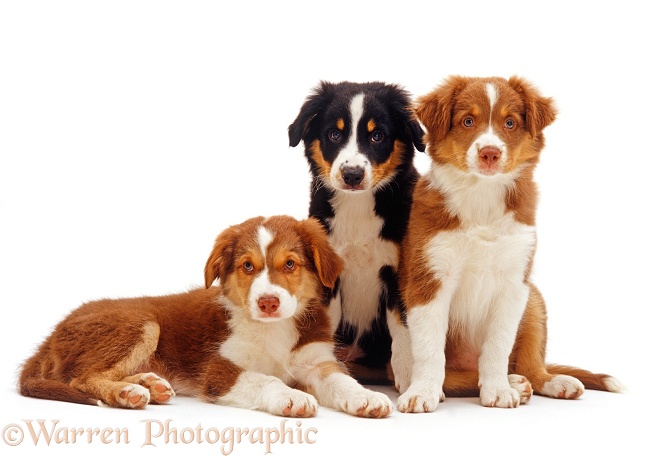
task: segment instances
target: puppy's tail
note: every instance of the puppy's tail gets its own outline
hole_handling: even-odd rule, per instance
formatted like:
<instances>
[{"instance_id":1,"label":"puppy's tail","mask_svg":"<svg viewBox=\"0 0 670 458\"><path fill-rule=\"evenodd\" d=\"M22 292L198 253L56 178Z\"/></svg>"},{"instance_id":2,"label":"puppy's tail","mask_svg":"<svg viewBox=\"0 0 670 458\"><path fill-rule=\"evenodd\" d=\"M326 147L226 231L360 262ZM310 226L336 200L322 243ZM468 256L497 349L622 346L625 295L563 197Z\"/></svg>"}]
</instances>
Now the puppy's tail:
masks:
<instances>
[{"instance_id":1,"label":"puppy's tail","mask_svg":"<svg viewBox=\"0 0 670 458\"><path fill-rule=\"evenodd\" d=\"M76 389L63 382L56 380L45 379L42 375L41 365L39 359L36 355L25 363L18 380L18 385L19 393L24 396L51 400L68 402L89 405L98 405L98 401L83 392Z\"/></svg>"},{"instance_id":2,"label":"puppy's tail","mask_svg":"<svg viewBox=\"0 0 670 458\"><path fill-rule=\"evenodd\" d=\"M616 378L606 374L598 374L582 369L574 367L562 365L548 364L545 369L552 375L568 375L576 378L582 382L586 389L596 390L620 393L625 391L624 385L618 380Z\"/></svg>"}]
</instances>

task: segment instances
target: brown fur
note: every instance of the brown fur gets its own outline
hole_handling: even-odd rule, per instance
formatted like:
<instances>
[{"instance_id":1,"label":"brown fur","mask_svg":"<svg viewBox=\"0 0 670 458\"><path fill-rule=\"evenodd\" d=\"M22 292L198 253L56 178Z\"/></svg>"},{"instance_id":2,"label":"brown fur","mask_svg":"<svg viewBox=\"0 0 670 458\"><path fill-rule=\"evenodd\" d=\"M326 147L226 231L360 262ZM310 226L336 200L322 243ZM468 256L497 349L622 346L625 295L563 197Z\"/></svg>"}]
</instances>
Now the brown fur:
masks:
<instances>
[{"instance_id":1,"label":"brown fur","mask_svg":"<svg viewBox=\"0 0 670 458\"><path fill-rule=\"evenodd\" d=\"M513 120L515 126L500 133L508 149L508 161L503 172L514 170L523 165L523 169L505 198L505 206L518 222L534 227L537 201L537 190L532 175L544 143L542 130L555 119L556 111L550 98L542 97L534 87L521 78L515 76L507 80L500 78L472 78L453 76L432 92L420 98L416 110L417 116L427 129L427 146L432 159L436 164L447 164L468 172L465 152L481 132L475 128L464 128L466 118L473 118L475 126L484 124L491 116L493 124L503 125L508 118ZM438 232L458 229L460 225L458 217L451 214L440 191L432 187L426 178L422 178L416 186L408 233L404 242L400 270L400 284L404 302L408 308L425 304L433 298L440 284L428 267L423 248ZM562 374L570 375L580 380L586 388L612 391L615 384L608 386L606 382L614 379L604 374L596 374L580 369L564 366L546 366L545 359L547 332L545 303L537 288L528 281L532 265L532 254L526 270L525 282L530 286L531 291L518 331L515 344L509 359L509 373L519 374L527 377L536 391L542 391L543 386L555 375ZM446 341L446 365L443 389L447 396L474 396L479 394L477 364L478 354L468 347L457 329L450 329ZM498 92L496 106L492 114L484 83L494 83Z\"/></svg>"},{"instance_id":2,"label":"brown fur","mask_svg":"<svg viewBox=\"0 0 670 458\"><path fill-rule=\"evenodd\" d=\"M297 221L289 217L278 216L269 219L255 218L226 230L219 235L205 267L205 288L168 296L95 301L80 306L61 322L23 367L18 384L21 395L86 404L97 404L98 400L112 407L143 407L147 402L166 403L174 393L162 377L173 382L178 390L213 401L230 391L243 369L218 354L219 345L236 331L229 326L230 311L221 304L222 294L236 306L244 308L252 277L242 267L247 260L260 270L263 260L255 238L260 224L272 230L274 238L268 249L268 257L274 265L270 278L298 298L300 308L293 317L299 336L295 349L312 342L332 342L326 309L328 288L332 288L342 268L342 261L329 245L325 232L316 220ZM325 363L318 369L324 377L336 371L347 373L340 365ZM140 384L151 391L151 399L143 399L134 387ZM287 257L295 261L295 267L288 272L284 266ZM220 279L219 287L211 287L216 279Z\"/></svg>"}]
</instances>

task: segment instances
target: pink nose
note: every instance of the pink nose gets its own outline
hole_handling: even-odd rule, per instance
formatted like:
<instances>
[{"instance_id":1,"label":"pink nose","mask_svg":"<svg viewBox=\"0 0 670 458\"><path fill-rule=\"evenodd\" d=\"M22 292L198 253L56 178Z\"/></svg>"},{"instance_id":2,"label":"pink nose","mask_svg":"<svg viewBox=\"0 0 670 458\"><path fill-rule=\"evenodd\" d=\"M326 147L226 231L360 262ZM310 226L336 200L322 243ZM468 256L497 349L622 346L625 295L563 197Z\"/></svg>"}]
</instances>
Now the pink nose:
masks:
<instances>
[{"instance_id":1,"label":"pink nose","mask_svg":"<svg viewBox=\"0 0 670 458\"><path fill-rule=\"evenodd\" d=\"M272 296L268 295L269 296L261 296L258 300L258 306L261 311L269 314L274 312L278 309L280 305L280 301L276 296Z\"/></svg>"},{"instance_id":2,"label":"pink nose","mask_svg":"<svg viewBox=\"0 0 670 458\"><path fill-rule=\"evenodd\" d=\"M489 167L497 163L501 155L501 152L497 147L487 146L479 150L479 157L481 161Z\"/></svg>"}]
</instances>

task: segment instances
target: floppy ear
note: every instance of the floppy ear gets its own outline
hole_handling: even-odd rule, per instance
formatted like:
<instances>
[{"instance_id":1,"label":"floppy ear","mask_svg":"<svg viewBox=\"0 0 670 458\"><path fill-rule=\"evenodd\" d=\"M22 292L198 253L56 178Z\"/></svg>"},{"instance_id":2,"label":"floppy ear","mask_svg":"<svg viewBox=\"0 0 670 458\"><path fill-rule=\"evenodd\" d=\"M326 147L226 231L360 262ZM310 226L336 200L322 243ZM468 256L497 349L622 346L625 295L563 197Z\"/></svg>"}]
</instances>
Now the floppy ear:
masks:
<instances>
[{"instance_id":1,"label":"floppy ear","mask_svg":"<svg viewBox=\"0 0 670 458\"><path fill-rule=\"evenodd\" d=\"M443 84L435 89L431 92L419 98L415 108L415 112L418 118L426 128L428 132L428 137L432 142L445 137L450 130L452 113L455 96L464 88L467 83L466 78L459 76L452 76L446 80Z\"/></svg>"},{"instance_id":2,"label":"floppy ear","mask_svg":"<svg viewBox=\"0 0 670 458\"><path fill-rule=\"evenodd\" d=\"M399 85L387 85L393 101L391 106L394 116L401 121L407 134L418 151L425 152L425 145L423 140L425 133L422 126L418 121L411 107L411 94Z\"/></svg>"},{"instance_id":3,"label":"floppy ear","mask_svg":"<svg viewBox=\"0 0 670 458\"><path fill-rule=\"evenodd\" d=\"M555 120L557 112L552 99L548 97L542 97L539 92L534 86L524 79L515 75L509 79L509 84L523 99L526 111L525 118L526 126L531 136L534 138L547 126Z\"/></svg>"},{"instance_id":4,"label":"floppy ear","mask_svg":"<svg viewBox=\"0 0 670 458\"><path fill-rule=\"evenodd\" d=\"M235 243L238 237L239 229L235 226L223 231L217 238L212 251L208 259L204 270L205 278L205 287L209 288L217 278L222 279L232 263L235 247Z\"/></svg>"},{"instance_id":5,"label":"floppy ear","mask_svg":"<svg viewBox=\"0 0 670 458\"><path fill-rule=\"evenodd\" d=\"M409 121L407 125L413 143L417 150L421 152L425 152L425 144L423 140L425 133L419 122L415 118L412 113L408 113Z\"/></svg>"},{"instance_id":6,"label":"floppy ear","mask_svg":"<svg viewBox=\"0 0 670 458\"><path fill-rule=\"evenodd\" d=\"M327 234L321 224L315 218L309 218L306 220L302 221L302 230L308 253L315 265L321 281L323 285L329 288L334 288L336 282L344 266L344 262L332 247L328 240Z\"/></svg>"},{"instance_id":7,"label":"floppy ear","mask_svg":"<svg viewBox=\"0 0 670 458\"><path fill-rule=\"evenodd\" d=\"M293 147L297 146L302 139L306 138L309 128L310 123L318 114L329 101L331 89L333 84L322 80L319 86L315 88L310 96L306 100L302 106L298 115L292 124L288 127L289 141L289 145Z\"/></svg>"}]
</instances>

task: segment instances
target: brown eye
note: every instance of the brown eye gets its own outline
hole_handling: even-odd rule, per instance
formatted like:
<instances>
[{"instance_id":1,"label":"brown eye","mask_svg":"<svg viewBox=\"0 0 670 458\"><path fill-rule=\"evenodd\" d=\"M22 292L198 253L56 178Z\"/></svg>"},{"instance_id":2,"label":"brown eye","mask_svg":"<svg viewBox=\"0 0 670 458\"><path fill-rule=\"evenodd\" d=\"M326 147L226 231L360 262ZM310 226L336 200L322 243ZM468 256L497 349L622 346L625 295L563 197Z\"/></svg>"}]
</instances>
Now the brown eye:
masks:
<instances>
[{"instance_id":1,"label":"brown eye","mask_svg":"<svg viewBox=\"0 0 670 458\"><path fill-rule=\"evenodd\" d=\"M370 138L373 143L379 143L384 140L384 135L382 132L378 131L374 131L371 135Z\"/></svg>"},{"instance_id":2,"label":"brown eye","mask_svg":"<svg viewBox=\"0 0 670 458\"><path fill-rule=\"evenodd\" d=\"M328 138L333 142L338 143L341 141L342 136L340 131L336 129L332 129L328 134Z\"/></svg>"},{"instance_id":3,"label":"brown eye","mask_svg":"<svg viewBox=\"0 0 670 458\"><path fill-rule=\"evenodd\" d=\"M463 120L463 125L468 128L473 127L474 125L474 120L471 116L467 117Z\"/></svg>"},{"instance_id":4,"label":"brown eye","mask_svg":"<svg viewBox=\"0 0 670 458\"><path fill-rule=\"evenodd\" d=\"M515 121L511 118L507 118L505 121L505 128L512 130L515 126Z\"/></svg>"},{"instance_id":5,"label":"brown eye","mask_svg":"<svg viewBox=\"0 0 670 458\"><path fill-rule=\"evenodd\" d=\"M293 260L287 260L285 264L284 265L284 271L287 272L291 272L295 270L296 264Z\"/></svg>"},{"instance_id":6,"label":"brown eye","mask_svg":"<svg viewBox=\"0 0 670 458\"><path fill-rule=\"evenodd\" d=\"M243 268L245 272L249 273L253 272L254 268L253 263L249 262L251 261L247 261L243 263L242 268Z\"/></svg>"}]
</instances>

